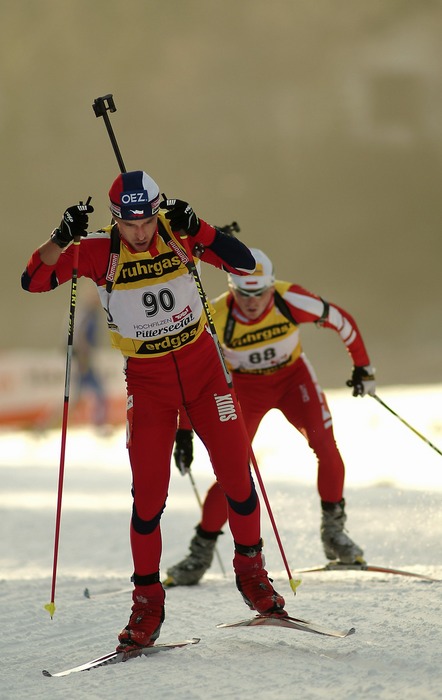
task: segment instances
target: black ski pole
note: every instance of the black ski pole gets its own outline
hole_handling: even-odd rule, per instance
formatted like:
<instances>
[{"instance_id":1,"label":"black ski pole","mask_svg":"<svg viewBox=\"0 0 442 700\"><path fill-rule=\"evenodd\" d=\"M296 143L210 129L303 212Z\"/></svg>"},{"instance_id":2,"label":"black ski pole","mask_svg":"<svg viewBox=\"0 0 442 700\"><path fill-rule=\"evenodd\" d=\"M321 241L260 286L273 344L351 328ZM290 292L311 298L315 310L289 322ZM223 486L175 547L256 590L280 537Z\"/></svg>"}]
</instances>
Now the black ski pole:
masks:
<instances>
[{"instance_id":1,"label":"black ski pole","mask_svg":"<svg viewBox=\"0 0 442 700\"><path fill-rule=\"evenodd\" d=\"M442 451L440 450L422 434L408 423L407 421L400 416L391 408L375 394L370 395L377 401L393 415L398 418L401 422L413 432L440 455L442 456Z\"/></svg>"},{"instance_id":2,"label":"black ski pole","mask_svg":"<svg viewBox=\"0 0 442 700\"><path fill-rule=\"evenodd\" d=\"M103 117L106 128L115 153L120 170L123 174L126 170L116 138L109 118L108 111L112 112L116 112L116 109L112 94L107 94L107 95L94 99L93 108L96 117Z\"/></svg>"},{"instance_id":3,"label":"black ski pole","mask_svg":"<svg viewBox=\"0 0 442 700\"><path fill-rule=\"evenodd\" d=\"M187 235L183 233L181 237L184 249L171 239L169 244L193 277L204 311L210 333L214 342L227 385L233 390L233 382L224 357L212 317L208 300L202 285L198 271L194 262ZM275 536L288 577L290 586L296 596L296 588L300 585L301 580L293 578L273 514L267 494L250 440L248 439L250 456ZM112 113L116 111L113 96L110 94L99 98L94 101L93 108L97 117L103 116L121 172L127 172L107 113L108 108ZM242 413L234 391L231 392L238 414ZM245 438L249 437L244 426ZM232 227L237 228L237 223L233 222Z\"/></svg>"},{"instance_id":4,"label":"black ski pole","mask_svg":"<svg viewBox=\"0 0 442 700\"><path fill-rule=\"evenodd\" d=\"M121 172L124 173L126 170L121 154L107 111L114 112L117 110L112 95L109 94L102 97L96 98L93 104L94 111L97 117L103 117L118 163ZM202 510L202 502L196 489L196 485L189 470L190 480L199 505ZM215 546L215 552L222 572L225 576L225 570L218 550Z\"/></svg>"}]
</instances>

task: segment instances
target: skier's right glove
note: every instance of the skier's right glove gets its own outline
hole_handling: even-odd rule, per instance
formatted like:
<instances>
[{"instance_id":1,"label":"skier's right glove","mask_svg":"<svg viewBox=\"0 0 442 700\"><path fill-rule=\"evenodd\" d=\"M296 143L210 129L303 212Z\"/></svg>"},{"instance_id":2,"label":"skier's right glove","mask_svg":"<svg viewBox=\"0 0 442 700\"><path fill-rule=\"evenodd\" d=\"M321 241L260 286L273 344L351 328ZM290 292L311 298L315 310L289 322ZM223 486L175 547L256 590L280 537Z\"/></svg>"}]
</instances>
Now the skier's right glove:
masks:
<instances>
[{"instance_id":1,"label":"skier's right glove","mask_svg":"<svg viewBox=\"0 0 442 700\"><path fill-rule=\"evenodd\" d=\"M51 240L62 249L69 245L76 237L83 237L87 236L88 218L88 214L93 212L94 208L89 203L90 197L86 204L80 203L66 209L64 213L59 227L54 230L51 236Z\"/></svg>"},{"instance_id":2,"label":"skier's right glove","mask_svg":"<svg viewBox=\"0 0 442 700\"><path fill-rule=\"evenodd\" d=\"M175 442L175 448L173 454L176 465L182 475L186 475L190 471L190 467L193 461L193 430L179 429L176 431Z\"/></svg>"}]
</instances>

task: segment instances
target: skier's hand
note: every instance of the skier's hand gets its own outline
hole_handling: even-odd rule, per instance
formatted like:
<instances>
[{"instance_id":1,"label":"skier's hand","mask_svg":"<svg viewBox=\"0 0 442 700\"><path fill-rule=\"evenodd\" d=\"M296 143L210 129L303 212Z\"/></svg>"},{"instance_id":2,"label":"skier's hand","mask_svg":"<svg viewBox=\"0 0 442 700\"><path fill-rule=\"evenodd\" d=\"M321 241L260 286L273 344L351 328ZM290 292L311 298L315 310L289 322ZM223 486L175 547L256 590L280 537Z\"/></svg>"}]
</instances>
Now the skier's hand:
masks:
<instances>
[{"instance_id":1,"label":"skier's hand","mask_svg":"<svg viewBox=\"0 0 442 700\"><path fill-rule=\"evenodd\" d=\"M163 200L160 204L160 208L167 210L166 217L169 220L172 231L177 232L182 231L191 236L195 236L198 232L200 228L200 221L190 205L186 202L178 199L167 199L163 192Z\"/></svg>"},{"instance_id":2,"label":"skier's hand","mask_svg":"<svg viewBox=\"0 0 442 700\"><path fill-rule=\"evenodd\" d=\"M65 248L70 243L77 237L83 237L87 236L88 218L88 214L93 212L94 208L89 203L91 198L89 197L85 205L80 200L79 204L67 208L63 215L60 225L51 235L51 240L61 248Z\"/></svg>"},{"instance_id":3,"label":"skier's hand","mask_svg":"<svg viewBox=\"0 0 442 700\"><path fill-rule=\"evenodd\" d=\"M190 471L190 467L193 461L193 430L178 429L175 438L175 448L173 454L176 465L182 475L186 475Z\"/></svg>"},{"instance_id":4,"label":"skier's hand","mask_svg":"<svg viewBox=\"0 0 442 700\"><path fill-rule=\"evenodd\" d=\"M368 394L374 396L376 391L376 386L374 370L370 365L364 367L356 366L353 367L352 378L346 382L347 386L352 387L353 391L352 393L354 397L360 396L363 397Z\"/></svg>"}]
</instances>

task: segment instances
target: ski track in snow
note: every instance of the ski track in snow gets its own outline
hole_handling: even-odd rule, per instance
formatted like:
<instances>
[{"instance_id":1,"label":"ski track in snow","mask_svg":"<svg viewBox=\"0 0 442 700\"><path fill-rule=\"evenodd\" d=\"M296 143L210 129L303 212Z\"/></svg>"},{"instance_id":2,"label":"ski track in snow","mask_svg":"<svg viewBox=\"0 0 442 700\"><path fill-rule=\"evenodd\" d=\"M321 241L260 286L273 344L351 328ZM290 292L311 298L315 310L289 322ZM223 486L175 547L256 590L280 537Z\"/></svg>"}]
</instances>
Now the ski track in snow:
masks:
<instances>
[{"instance_id":1,"label":"ski track in snow","mask_svg":"<svg viewBox=\"0 0 442 700\"><path fill-rule=\"evenodd\" d=\"M350 571L306 574L295 598L291 590L264 507L262 520L267 567L291 615L336 628L356 627L356 634L346 639L333 639L284 629L266 628L217 629L215 625L251 616L235 587L231 565L232 545L228 528L217 546L227 573L223 577L216 560L200 586L167 590L166 618L159 641L174 641L194 636L202 638L199 645L63 678L43 678L42 669L57 672L112 651L129 615L131 562L129 548L130 478L122 430L105 439L83 431L71 431L68 442L54 618L43 608L50 600L58 466L59 434L36 437L22 433L0 435L2 493L0 500L2 531L0 597L3 644L0 698L4 700L73 698L83 700L135 697L196 700L211 699L299 698L442 699L442 585L399 576ZM367 405L367 421L347 435L336 423L343 420L344 403L334 406L335 431L347 465L346 495L349 533L364 547L368 563L399 568L442 578L442 458L408 431L380 413L374 401L348 402L349 408ZM316 490L314 460L291 430L279 425L279 450L270 451L271 437L262 429L254 445L291 571L324 562L319 536L319 504ZM190 482L173 467L169 499L163 518L163 548L162 573L185 554L200 513ZM196 444L194 476L202 497L212 480L202 449ZM440 435L424 425L429 438L440 444ZM396 410L402 408L398 396L392 393ZM90 599L82 593L89 588Z\"/></svg>"}]
</instances>

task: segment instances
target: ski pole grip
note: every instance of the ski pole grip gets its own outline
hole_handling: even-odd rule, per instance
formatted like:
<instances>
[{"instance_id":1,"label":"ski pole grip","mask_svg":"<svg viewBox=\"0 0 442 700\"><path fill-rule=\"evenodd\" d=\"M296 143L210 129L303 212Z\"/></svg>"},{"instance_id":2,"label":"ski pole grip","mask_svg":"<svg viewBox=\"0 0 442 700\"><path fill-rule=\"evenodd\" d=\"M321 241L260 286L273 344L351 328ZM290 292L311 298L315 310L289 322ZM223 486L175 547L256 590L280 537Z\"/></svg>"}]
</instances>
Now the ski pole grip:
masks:
<instances>
[{"instance_id":1,"label":"ski pole grip","mask_svg":"<svg viewBox=\"0 0 442 700\"><path fill-rule=\"evenodd\" d=\"M109 94L104 96L96 98L92 106L96 117L103 117L104 122L120 169L120 172L125 173L126 171L125 165L108 115L108 111L112 112L116 112L116 108L112 94Z\"/></svg>"},{"instance_id":2,"label":"ski pole grip","mask_svg":"<svg viewBox=\"0 0 442 700\"><path fill-rule=\"evenodd\" d=\"M94 100L93 107L96 117L104 116L106 111L115 112L116 109L112 94L108 94L104 96L99 97Z\"/></svg>"}]
</instances>

